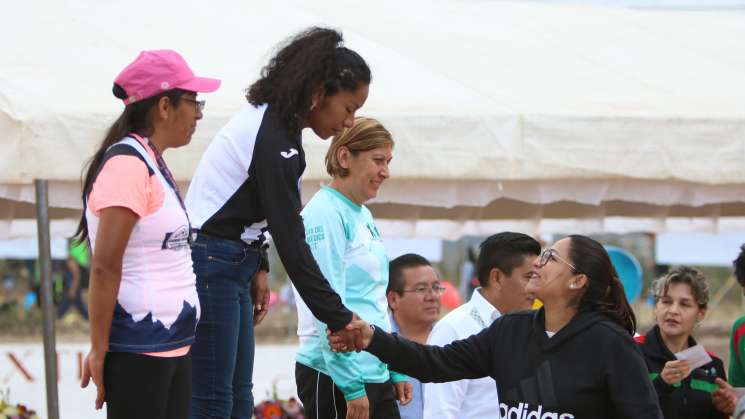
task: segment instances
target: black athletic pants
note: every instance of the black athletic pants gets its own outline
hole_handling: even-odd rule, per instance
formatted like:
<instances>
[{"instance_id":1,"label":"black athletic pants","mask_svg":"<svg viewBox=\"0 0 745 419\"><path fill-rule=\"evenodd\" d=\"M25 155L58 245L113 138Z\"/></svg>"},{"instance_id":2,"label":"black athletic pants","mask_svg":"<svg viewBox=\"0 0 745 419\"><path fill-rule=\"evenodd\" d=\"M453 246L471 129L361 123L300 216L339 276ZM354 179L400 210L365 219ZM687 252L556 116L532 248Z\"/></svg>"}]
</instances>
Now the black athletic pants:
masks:
<instances>
[{"instance_id":1,"label":"black athletic pants","mask_svg":"<svg viewBox=\"0 0 745 419\"><path fill-rule=\"evenodd\" d=\"M295 375L298 395L303 404L306 419L344 419L346 415L346 402L342 393L334 384L329 376L299 363L296 363ZM369 401L370 411L369 419L400 419L400 416L394 393L393 386L390 381L382 384L370 383L365 383L365 390Z\"/></svg>"},{"instance_id":2,"label":"black athletic pants","mask_svg":"<svg viewBox=\"0 0 745 419\"><path fill-rule=\"evenodd\" d=\"M104 366L104 377L107 415L107 419L186 419L189 415L191 399L191 354L179 357L156 357L134 353L110 352L106 356Z\"/></svg>"}]
</instances>

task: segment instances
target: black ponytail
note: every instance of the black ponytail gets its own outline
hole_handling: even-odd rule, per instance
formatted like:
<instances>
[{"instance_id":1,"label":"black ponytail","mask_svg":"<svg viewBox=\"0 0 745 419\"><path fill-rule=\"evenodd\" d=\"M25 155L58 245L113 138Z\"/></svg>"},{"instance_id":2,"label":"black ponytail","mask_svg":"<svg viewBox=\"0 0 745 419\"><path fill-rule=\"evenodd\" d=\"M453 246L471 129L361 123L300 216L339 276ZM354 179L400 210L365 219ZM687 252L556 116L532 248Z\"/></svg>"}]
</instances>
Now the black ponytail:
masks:
<instances>
[{"instance_id":1,"label":"black ponytail","mask_svg":"<svg viewBox=\"0 0 745 419\"><path fill-rule=\"evenodd\" d=\"M588 237L579 235L570 235L570 257L576 268L577 273L585 274L588 279L586 289L579 302L579 311L599 312L608 316L632 335L636 332L636 318L626 298L623 286L607 252L600 243Z\"/></svg>"},{"instance_id":2,"label":"black ponytail","mask_svg":"<svg viewBox=\"0 0 745 419\"><path fill-rule=\"evenodd\" d=\"M343 37L340 32L326 28L312 27L285 41L276 54L261 71L261 77L247 89L246 99L253 105L270 104L278 113L281 119L292 133L299 133L310 111L313 93L321 86L326 96L333 96L342 90L355 92L359 86L371 83L371 73L367 64L361 56L354 51L343 46Z\"/></svg>"},{"instance_id":3,"label":"black ponytail","mask_svg":"<svg viewBox=\"0 0 745 419\"><path fill-rule=\"evenodd\" d=\"M133 132L149 135L152 128L149 113L150 109L155 106L161 97L168 97L173 106L178 106L182 95L187 92L180 89L173 89L152 97L127 105L122 113L110 127L98 149L92 157L83 168L85 175L82 182L82 192L83 212L73 239L74 243L81 243L87 240L89 236L85 211L87 198L90 192L97 173L103 160L106 150L111 146ZM118 99L126 99L128 95L121 86L114 84L112 92Z\"/></svg>"}]
</instances>

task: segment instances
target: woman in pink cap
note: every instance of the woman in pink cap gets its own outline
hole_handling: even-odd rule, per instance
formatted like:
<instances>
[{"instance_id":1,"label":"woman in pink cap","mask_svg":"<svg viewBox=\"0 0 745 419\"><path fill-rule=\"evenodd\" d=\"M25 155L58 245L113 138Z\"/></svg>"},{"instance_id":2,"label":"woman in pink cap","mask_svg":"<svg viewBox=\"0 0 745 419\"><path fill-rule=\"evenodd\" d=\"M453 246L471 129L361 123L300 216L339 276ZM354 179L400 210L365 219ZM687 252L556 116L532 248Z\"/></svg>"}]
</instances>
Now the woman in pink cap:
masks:
<instances>
[{"instance_id":1,"label":"woman in pink cap","mask_svg":"<svg viewBox=\"0 0 745 419\"><path fill-rule=\"evenodd\" d=\"M86 387L92 377L97 389L96 408L100 410L105 400L108 418L147 419L185 418L190 410L191 387L191 365L190 352L200 311L191 259L189 218L177 185L161 154L167 149L188 144L201 117L205 102L197 99L197 92L212 92L220 86L220 80L196 77L179 54L169 50L143 51L114 81L113 94L126 105L122 113L111 126L89 165L83 185L84 212L75 236L80 241L88 239L92 252L89 301L91 329L91 349L84 362L82 386Z\"/></svg>"}]
</instances>

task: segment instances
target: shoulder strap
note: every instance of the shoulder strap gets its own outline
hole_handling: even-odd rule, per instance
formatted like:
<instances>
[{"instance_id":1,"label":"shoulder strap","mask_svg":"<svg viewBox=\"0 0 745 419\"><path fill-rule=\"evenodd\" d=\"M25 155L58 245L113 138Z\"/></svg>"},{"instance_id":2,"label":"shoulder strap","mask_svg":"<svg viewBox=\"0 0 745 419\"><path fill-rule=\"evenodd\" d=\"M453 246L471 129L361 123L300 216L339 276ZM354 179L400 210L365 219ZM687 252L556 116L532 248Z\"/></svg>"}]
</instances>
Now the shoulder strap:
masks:
<instances>
[{"instance_id":1,"label":"shoulder strap","mask_svg":"<svg viewBox=\"0 0 745 419\"><path fill-rule=\"evenodd\" d=\"M147 165L151 170L156 171L157 167L149 154L142 143L135 139L131 137L125 137L117 143L113 145L110 149L119 146L123 146L129 148L132 152L137 153L140 157Z\"/></svg>"},{"instance_id":2,"label":"shoulder strap","mask_svg":"<svg viewBox=\"0 0 745 419\"><path fill-rule=\"evenodd\" d=\"M150 176L156 174L155 168L153 166L148 160L147 153L144 154L138 150L136 146L125 139L112 145L105 151L103 159L96 169L94 177L94 182L107 161L116 156L123 155L136 157L144 163ZM128 139L135 142L135 140Z\"/></svg>"},{"instance_id":3,"label":"shoulder strap","mask_svg":"<svg viewBox=\"0 0 745 419\"><path fill-rule=\"evenodd\" d=\"M132 156L137 158L143 162L147 167L150 175L154 175L154 169L143 154L134 145L121 141L109 147L105 153L101 165L100 164L99 169L110 159L116 156L121 155Z\"/></svg>"}]
</instances>

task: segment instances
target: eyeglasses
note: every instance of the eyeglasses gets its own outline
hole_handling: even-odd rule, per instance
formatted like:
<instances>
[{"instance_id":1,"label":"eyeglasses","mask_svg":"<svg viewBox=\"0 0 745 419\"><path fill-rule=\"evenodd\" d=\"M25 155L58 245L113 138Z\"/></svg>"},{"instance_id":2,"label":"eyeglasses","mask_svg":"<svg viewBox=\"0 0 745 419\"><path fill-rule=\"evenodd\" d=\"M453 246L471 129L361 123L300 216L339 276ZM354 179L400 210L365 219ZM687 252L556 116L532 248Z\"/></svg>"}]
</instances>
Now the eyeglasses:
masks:
<instances>
[{"instance_id":1,"label":"eyeglasses","mask_svg":"<svg viewBox=\"0 0 745 419\"><path fill-rule=\"evenodd\" d=\"M413 289L408 290L404 289L403 291L404 293L408 292L412 292L417 294L420 296L428 295L431 291L435 296L439 297L443 295L446 289L445 287L438 285L432 287L422 286L418 286Z\"/></svg>"},{"instance_id":2,"label":"eyeglasses","mask_svg":"<svg viewBox=\"0 0 745 419\"><path fill-rule=\"evenodd\" d=\"M196 100L182 97L181 99L195 104L197 109L200 111L204 110L206 104L206 100Z\"/></svg>"},{"instance_id":3,"label":"eyeglasses","mask_svg":"<svg viewBox=\"0 0 745 419\"><path fill-rule=\"evenodd\" d=\"M541 253L539 261L539 267L543 267L551 260L557 260L563 263L571 268L575 272L580 272L575 266L559 256L557 251L551 248L547 248Z\"/></svg>"}]
</instances>

